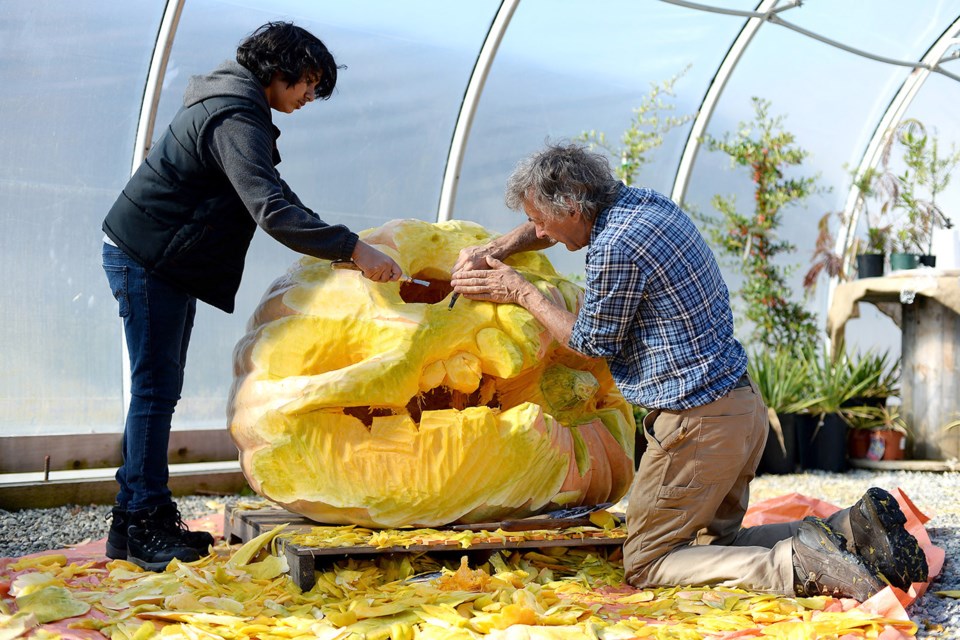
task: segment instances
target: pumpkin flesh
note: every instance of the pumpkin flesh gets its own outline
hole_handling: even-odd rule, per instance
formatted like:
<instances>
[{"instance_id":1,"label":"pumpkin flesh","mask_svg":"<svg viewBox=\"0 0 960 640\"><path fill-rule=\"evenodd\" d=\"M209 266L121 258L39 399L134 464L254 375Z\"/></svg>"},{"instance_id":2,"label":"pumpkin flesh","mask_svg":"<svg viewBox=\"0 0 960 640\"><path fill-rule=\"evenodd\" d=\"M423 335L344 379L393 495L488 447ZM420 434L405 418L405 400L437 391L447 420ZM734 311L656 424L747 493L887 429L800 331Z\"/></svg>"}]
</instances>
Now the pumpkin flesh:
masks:
<instances>
[{"instance_id":1,"label":"pumpkin flesh","mask_svg":"<svg viewBox=\"0 0 960 640\"><path fill-rule=\"evenodd\" d=\"M631 407L617 391L604 361L584 358L552 340L541 325L523 308L461 299L450 309L450 272L461 248L487 241L491 234L478 225L462 221L432 224L416 220L399 220L361 234L362 239L395 258L409 276L430 282L429 288L411 283L373 283L356 272L331 268L331 262L303 257L267 291L234 353L235 379L228 408L231 433L239 449L242 469L255 492L318 522L378 527L427 526L527 516L557 507L615 501L626 492L633 473L634 424ZM581 292L576 285L559 276L542 254L530 251L507 261L551 298L574 312Z\"/></svg>"}]
</instances>

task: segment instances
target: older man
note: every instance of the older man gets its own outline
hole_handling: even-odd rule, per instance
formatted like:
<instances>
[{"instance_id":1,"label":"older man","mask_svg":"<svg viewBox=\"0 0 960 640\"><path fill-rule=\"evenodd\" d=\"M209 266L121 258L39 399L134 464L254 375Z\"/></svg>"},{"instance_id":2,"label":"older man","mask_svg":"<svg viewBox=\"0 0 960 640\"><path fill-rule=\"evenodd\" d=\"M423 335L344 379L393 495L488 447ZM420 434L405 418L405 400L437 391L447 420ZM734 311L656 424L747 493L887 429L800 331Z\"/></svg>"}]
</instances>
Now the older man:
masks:
<instances>
[{"instance_id":1,"label":"older man","mask_svg":"<svg viewBox=\"0 0 960 640\"><path fill-rule=\"evenodd\" d=\"M785 595L831 594L864 600L884 586L880 573L902 589L927 578L926 560L915 539L904 530L905 518L890 493L872 488L854 507L829 518L742 529L741 522L749 502L749 487L767 438L767 411L757 389L746 375L747 355L735 336L728 291L714 256L689 216L665 196L649 189L628 187L616 180L605 157L575 145L551 146L520 163L507 181L506 204L525 213L529 221L484 245L463 250L455 267L451 286L465 298L523 305L558 341L585 355L606 358L619 389L630 402L651 409L642 426L646 445L629 495L624 560L626 581L637 587L673 585L722 585ZM554 303L502 261L515 252L546 248L558 241L572 251L586 247L586 291L579 311L574 315Z\"/></svg>"}]
</instances>

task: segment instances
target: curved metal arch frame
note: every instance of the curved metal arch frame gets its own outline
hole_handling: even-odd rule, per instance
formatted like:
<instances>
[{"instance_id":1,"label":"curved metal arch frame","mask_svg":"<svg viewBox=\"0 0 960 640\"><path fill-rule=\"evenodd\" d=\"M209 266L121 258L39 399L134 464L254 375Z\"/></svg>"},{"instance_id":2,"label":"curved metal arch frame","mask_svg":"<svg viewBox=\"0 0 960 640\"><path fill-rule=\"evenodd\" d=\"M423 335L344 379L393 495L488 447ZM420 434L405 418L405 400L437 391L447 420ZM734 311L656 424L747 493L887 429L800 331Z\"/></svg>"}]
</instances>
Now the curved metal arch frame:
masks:
<instances>
[{"instance_id":1,"label":"curved metal arch frame","mask_svg":"<svg viewBox=\"0 0 960 640\"><path fill-rule=\"evenodd\" d=\"M160 98L162 85L185 0L167 0L157 36L146 81L137 130L131 173L135 172L149 151L152 140Z\"/></svg>"},{"instance_id":2,"label":"curved metal arch frame","mask_svg":"<svg viewBox=\"0 0 960 640\"><path fill-rule=\"evenodd\" d=\"M444 173L436 218L437 222L447 221L451 219L467 143L475 114L488 75L501 41L520 0L502 0L479 53L465 92L452 138Z\"/></svg>"},{"instance_id":3,"label":"curved metal arch frame","mask_svg":"<svg viewBox=\"0 0 960 640\"><path fill-rule=\"evenodd\" d=\"M867 171L878 166L885 143L932 72L938 68L939 63L944 61L947 50L952 46L960 43L960 16L956 21L947 29L928 50L904 81L880 119L857 167L856 176L860 177ZM863 203L858 189L852 184L840 217L844 221L842 230L835 242L835 253L843 258L843 273L849 272L851 256L848 254L858 222ZM827 301L831 300L840 277L833 277L830 281L830 291Z\"/></svg>"},{"instance_id":4,"label":"curved metal arch frame","mask_svg":"<svg viewBox=\"0 0 960 640\"><path fill-rule=\"evenodd\" d=\"M676 203L683 203L700 143L725 87L743 54L763 23L767 21L773 13L796 7L796 3L776 8L778 0L762 0L758 5L755 13L749 17L721 63L702 101L688 136L674 180L671 197ZM686 7L683 3L672 0L672 3Z\"/></svg>"},{"instance_id":5,"label":"curved metal arch frame","mask_svg":"<svg viewBox=\"0 0 960 640\"><path fill-rule=\"evenodd\" d=\"M131 175L135 172L145 158L151 147L163 81L185 0L168 0L159 26L144 90L137 130L131 168ZM121 329L121 362L122 396L121 419L125 421L131 398L131 375L128 349L124 333Z\"/></svg>"}]
</instances>

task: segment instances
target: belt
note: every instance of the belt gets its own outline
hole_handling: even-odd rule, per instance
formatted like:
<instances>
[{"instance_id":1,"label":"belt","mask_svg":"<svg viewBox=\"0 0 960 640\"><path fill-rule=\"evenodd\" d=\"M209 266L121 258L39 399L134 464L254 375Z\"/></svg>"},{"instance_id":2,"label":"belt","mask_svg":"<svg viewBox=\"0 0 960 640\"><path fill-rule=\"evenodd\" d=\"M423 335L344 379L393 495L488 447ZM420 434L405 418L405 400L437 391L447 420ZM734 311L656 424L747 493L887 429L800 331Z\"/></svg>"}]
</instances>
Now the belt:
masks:
<instances>
[{"instance_id":1,"label":"belt","mask_svg":"<svg viewBox=\"0 0 960 640\"><path fill-rule=\"evenodd\" d=\"M738 380L732 389L736 389L749 386L750 384L750 379L747 373L744 373Z\"/></svg>"}]
</instances>

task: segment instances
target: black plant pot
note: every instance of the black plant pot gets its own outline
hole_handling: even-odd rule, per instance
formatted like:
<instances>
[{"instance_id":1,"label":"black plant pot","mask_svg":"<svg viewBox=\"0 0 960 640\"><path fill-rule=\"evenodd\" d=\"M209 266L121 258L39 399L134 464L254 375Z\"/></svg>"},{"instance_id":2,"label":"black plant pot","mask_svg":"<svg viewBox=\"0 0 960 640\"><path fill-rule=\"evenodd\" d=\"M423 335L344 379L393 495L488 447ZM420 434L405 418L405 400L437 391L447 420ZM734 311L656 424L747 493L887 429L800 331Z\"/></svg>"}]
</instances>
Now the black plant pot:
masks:
<instances>
[{"instance_id":1,"label":"black plant pot","mask_svg":"<svg viewBox=\"0 0 960 640\"><path fill-rule=\"evenodd\" d=\"M859 254L857 257L857 278L880 277L883 275L885 254Z\"/></svg>"},{"instance_id":2,"label":"black plant pot","mask_svg":"<svg viewBox=\"0 0 960 640\"><path fill-rule=\"evenodd\" d=\"M936 255L922 254L919 257L919 264L923 266L931 267L932 268L936 266Z\"/></svg>"},{"instance_id":3,"label":"black plant pot","mask_svg":"<svg viewBox=\"0 0 960 640\"><path fill-rule=\"evenodd\" d=\"M771 426L764 450L757 470L757 474L786 474L795 473L797 464L796 451L796 422L798 415L785 413L778 415L785 445L782 449L778 437Z\"/></svg>"},{"instance_id":4,"label":"black plant pot","mask_svg":"<svg viewBox=\"0 0 960 640\"><path fill-rule=\"evenodd\" d=\"M864 406L882 408L887 405L888 397L884 396L865 397L861 396L857 396L841 403L841 408L857 407Z\"/></svg>"},{"instance_id":5,"label":"black plant pot","mask_svg":"<svg viewBox=\"0 0 960 640\"><path fill-rule=\"evenodd\" d=\"M801 469L816 469L834 472L841 472L847 469L846 447L847 443L847 426L839 414L825 414L821 421L820 416L801 416L797 423L797 442L798 456Z\"/></svg>"}]
</instances>

